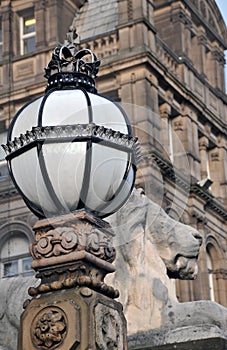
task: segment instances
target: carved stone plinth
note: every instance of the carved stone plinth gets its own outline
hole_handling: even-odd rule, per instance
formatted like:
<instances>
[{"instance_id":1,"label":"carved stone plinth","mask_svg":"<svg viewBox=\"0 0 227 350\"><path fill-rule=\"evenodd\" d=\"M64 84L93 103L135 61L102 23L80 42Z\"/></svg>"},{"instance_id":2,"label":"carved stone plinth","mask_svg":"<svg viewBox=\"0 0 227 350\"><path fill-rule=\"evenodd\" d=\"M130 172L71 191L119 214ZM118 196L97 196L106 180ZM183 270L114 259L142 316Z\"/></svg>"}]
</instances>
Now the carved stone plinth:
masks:
<instances>
[{"instance_id":1,"label":"carved stone plinth","mask_svg":"<svg viewBox=\"0 0 227 350\"><path fill-rule=\"evenodd\" d=\"M115 270L112 264L115 257L115 250L112 245L113 233L109 224L83 211L51 219L39 221L34 227L35 235L35 241L31 246L31 252L34 259L32 265L41 281L39 286L30 288L29 293L33 298L24 303L25 310L22 315L19 336L19 350L51 349L68 350L91 350L95 349L104 350L126 350L126 322L122 310L122 305L113 299L119 296L118 291L104 283L105 275Z\"/></svg>"}]
</instances>

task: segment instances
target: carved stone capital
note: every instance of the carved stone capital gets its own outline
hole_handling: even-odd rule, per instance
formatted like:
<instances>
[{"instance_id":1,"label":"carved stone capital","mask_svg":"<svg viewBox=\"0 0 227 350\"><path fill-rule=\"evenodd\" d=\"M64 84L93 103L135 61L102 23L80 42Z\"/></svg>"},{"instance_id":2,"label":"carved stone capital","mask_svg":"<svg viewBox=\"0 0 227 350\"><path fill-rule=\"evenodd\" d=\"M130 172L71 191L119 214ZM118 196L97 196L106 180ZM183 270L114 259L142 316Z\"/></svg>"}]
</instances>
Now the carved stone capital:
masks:
<instances>
[{"instance_id":1,"label":"carved stone capital","mask_svg":"<svg viewBox=\"0 0 227 350\"><path fill-rule=\"evenodd\" d=\"M171 106L169 104L165 103L161 105L159 109L160 117L163 118L168 118L171 113Z\"/></svg>"},{"instance_id":2,"label":"carved stone capital","mask_svg":"<svg viewBox=\"0 0 227 350\"><path fill-rule=\"evenodd\" d=\"M183 131L183 123L182 119L178 119L173 121L173 125L174 131Z\"/></svg>"},{"instance_id":3,"label":"carved stone capital","mask_svg":"<svg viewBox=\"0 0 227 350\"><path fill-rule=\"evenodd\" d=\"M209 141L207 137L204 136L200 138L199 141L199 150L207 150L207 149L209 145Z\"/></svg>"},{"instance_id":4,"label":"carved stone capital","mask_svg":"<svg viewBox=\"0 0 227 350\"><path fill-rule=\"evenodd\" d=\"M219 161L220 160L219 151L217 150L213 150L215 151L212 151L210 155L211 155L211 161Z\"/></svg>"},{"instance_id":5,"label":"carved stone capital","mask_svg":"<svg viewBox=\"0 0 227 350\"><path fill-rule=\"evenodd\" d=\"M199 35L198 38L198 44L201 45L206 46L207 44L207 38L205 34L206 33L203 33Z\"/></svg>"},{"instance_id":6,"label":"carved stone capital","mask_svg":"<svg viewBox=\"0 0 227 350\"><path fill-rule=\"evenodd\" d=\"M110 264L114 261L116 253L112 243L113 231L108 223L83 211L79 211L71 214L44 220L38 221L34 227L35 235L35 242L31 244L30 249L34 260L31 266L38 272L37 277L41 278L41 283L38 287L29 289L29 294L33 296L44 293L69 288L86 286L115 299L119 295L118 291L109 286L104 283L104 279L105 275L115 271L114 265Z\"/></svg>"},{"instance_id":7,"label":"carved stone capital","mask_svg":"<svg viewBox=\"0 0 227 350\"><path fill-rule=\"evenodd\" d=\"M111 235L85 222L79 222L68 226L62 226L51 229L45 232L45 230L37 232L36 237L36 242L31 245L31 252L34 259L40 259L69 254L76 251L85 251L99 258L109 262L113 262L115 258L115 250L112 245Z\"/></svg>"}]
</instances>

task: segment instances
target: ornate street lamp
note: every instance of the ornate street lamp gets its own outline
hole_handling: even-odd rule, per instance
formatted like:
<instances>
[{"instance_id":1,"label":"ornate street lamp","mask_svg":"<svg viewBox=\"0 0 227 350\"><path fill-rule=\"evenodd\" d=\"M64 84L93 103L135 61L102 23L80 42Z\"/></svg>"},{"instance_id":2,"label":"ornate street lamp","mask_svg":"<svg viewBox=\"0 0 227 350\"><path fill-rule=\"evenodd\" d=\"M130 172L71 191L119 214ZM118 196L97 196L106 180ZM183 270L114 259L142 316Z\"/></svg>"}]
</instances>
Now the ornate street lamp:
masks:
<instances>
[{"instance_id":1,"label":"ornate street lamp","mask_svg":"<svg viewBox=\"0 0 227 350\"><path fill-rule=\"evenodd\" d=\"M111 228L102 218L111 214L124 204L131 192L135 178L137 151L137 139L133 137L131 127L125 113L119 105L96 92L95 81L100 62L89 49L78 50L75 32L71 32L66 44L55 48L50 62L45 70L45 76L48 80L45 95L26 104L15 116L9 129L8 142L4 147L11 177L15 185L29 209L41 219L34 227L35 241L31 246L31 253L34 259L32 265L41 281L39 286L28 290L33 300L25 302L25 310L22 315L18 349L78 349L82 350L103 349L126 349L126 327L121 305L113 299L118 297L118 292L103 282L106 274L114 271L113 263L115 256L115 250L112 244L113 233Z\"/></svg>"}]
</instances>

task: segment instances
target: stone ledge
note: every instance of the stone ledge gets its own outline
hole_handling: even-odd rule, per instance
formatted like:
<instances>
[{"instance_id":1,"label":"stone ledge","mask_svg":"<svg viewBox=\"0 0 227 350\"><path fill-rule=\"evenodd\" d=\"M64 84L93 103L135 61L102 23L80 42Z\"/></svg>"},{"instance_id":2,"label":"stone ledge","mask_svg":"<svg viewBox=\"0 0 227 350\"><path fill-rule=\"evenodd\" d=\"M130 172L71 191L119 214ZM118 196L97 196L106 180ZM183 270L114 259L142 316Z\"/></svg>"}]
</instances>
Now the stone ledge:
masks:
<instances>
[{"instance_id":1,"label":"stone ledge","mask_svg":"<svg viewBox=\"0 0 227 350\"><path fill-rule=\"evenodd\" d=\"M129 350L175 350L173 349L182 350L225 350L227 346L227 338L219 327L212 325L208 324L206 325L190 326L186 327L182 327L175 329L165 329L153 330L148 332L140 333L135 334L128 337L128 344Z\"/></svg>"}]
</instances>

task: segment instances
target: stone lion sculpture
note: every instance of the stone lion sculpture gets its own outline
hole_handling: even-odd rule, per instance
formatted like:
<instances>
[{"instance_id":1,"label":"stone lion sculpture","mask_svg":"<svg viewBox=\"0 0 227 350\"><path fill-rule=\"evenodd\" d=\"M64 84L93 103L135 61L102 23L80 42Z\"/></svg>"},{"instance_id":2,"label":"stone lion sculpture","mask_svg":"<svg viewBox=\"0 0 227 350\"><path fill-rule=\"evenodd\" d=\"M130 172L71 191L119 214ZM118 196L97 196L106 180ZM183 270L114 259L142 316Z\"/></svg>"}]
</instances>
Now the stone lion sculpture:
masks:
<instances>
[{"instance_id":1,"label":"stone lion sculpture","mask_svg":"<svg viewBox=\"0 0 227 350\"><path fill-rule=\"evenodd\" d=\"M120 301L123 305L128 325L128 335L151 330L158 330L159 334L156 345L166 343L166 335L170 329L175 329L174 335L177 329L181 329L179 338L182 338L182 327L186 328L186 337L189 329L188 327L207 323L226 329L227 321L227 312L225 308L213 302L205 301L186 303L178 303L176 298L173 280L169 278L194 279L197 274L197 260L201 243L201 237L197 231L172 219L156 204L148 199L141 189L133 191L132 195L125 205L109 219L116 234L115 245L117 249L116 268L116 273L108 275L105 281L120 290ZM28 297L27 293L28 287L37 284L35 277L30 278L17 277L2 280L0 286L0 350L15 350L20 315L23 311L22 304ZM173 337L173 332L169 332L168 341ZM164 333L164 338L159 335ZM196 334L192 328L192 334ZM176 342L175 337L171 341Z\"/></svg>"},{"instance_id":2,"label":"stone lion sculpture","mask_svg":"<svg viewBox=\"0 0 227 350\"><path fill-rule=\"evenodd\" d=\"M115 214L110 218L110 222L116 233L115 240L115 247L117 247L116 273L106 278L108 282L120 290L120 300L123 305L128 325L128 330L130 334L138 331L151 329L160 327L163 323L163 310L169 305L177 303L174 282L168 277L184 279L196 279L198 270L197 260L202 239L198 231L191 227L178 222L169 217L161 207L153 202L144 194L142 189L135 189L127 203Z\"/></svg>"}]
</instances>

